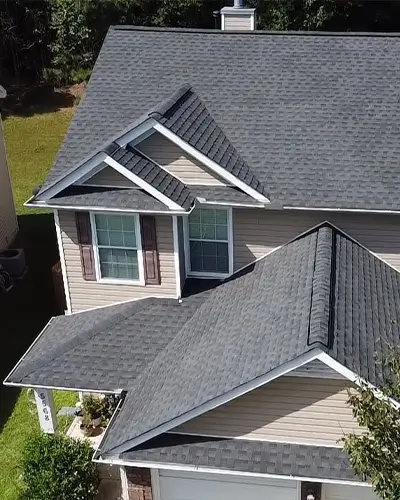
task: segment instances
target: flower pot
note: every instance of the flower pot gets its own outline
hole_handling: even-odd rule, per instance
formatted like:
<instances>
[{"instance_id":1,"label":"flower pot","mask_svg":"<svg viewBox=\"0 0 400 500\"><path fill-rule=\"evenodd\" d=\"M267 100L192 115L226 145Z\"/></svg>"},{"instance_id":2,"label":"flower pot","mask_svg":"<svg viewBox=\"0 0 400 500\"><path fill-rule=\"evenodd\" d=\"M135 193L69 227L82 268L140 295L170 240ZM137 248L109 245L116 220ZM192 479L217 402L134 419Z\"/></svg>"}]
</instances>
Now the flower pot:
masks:
<instances>
[{"instance_id":1,"label":"flower pot","mask_svg":"<svg viewBox=\"0 0 400 500\"><path fill-rule=\"evenodd\" d=\"M101 424L102 418L101 414L100 416L96 416L96 417L92 419L92 425L95 427L99 427Z\"/></svg>"},{"instance_id":2,"label":"flower pot","mask_svg":"<svg viewBox=\"0 0 400 500\"><path fill-rule=\"evenodd\" d=\"M81 423L80 428L84 436L87 437L91 436L93 432L93 427L89 427L82 425Z\"/></svg>"}]
</instances>

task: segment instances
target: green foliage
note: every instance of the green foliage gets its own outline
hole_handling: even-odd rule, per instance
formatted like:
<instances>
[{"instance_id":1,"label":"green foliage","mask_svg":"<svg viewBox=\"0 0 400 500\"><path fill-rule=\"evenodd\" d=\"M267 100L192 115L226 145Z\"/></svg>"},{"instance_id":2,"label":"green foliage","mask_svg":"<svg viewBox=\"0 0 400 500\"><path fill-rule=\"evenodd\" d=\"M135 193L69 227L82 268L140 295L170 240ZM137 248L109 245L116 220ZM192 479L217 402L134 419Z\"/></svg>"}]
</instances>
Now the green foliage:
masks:
<instances>
[{"instance_id":1,"label":"green foliage","mask_svg":"<svg viewBox=\"0 0 400 500\"><path fill-rule=\"evenodd\" d=\"M41 433L30 438L23 453L22 464L24 488L20 498L24 500L93 500L97 493L99 481L96 466L91 459L93 451L89 443L72 439L59 434L51 435Z\"/></svg>"},{"instance_id":2,"label":"green foliage","mask_svg":"<svg viewBox=\"0 0 400 500\"><path fill-rule=\"evenodd\" d=\"M84 416L89 415L91 419L95 419L102 415L103 404L101 399L99 397L88 395L83 397L82 408Z\"/></svg>"},{"instance_id":3,"label":"green foliage","mask_svg":"<svg viewBox=\"0 0 400 500\"><path fill-rule=\"evenodd\" d=\"M74 71L91 63L93 55L88 50L88 42L90 34L90 30L87 25L86 16L86 2L83 0L51 0L51 21L50 26L53 33L53 40L50 46L52 57L52 64L55 69L61 71L62 78L68 83L68 78Z\"/></svg>"},{"instance_id":4,"label":"green foliage","mask_svg":"<svg viewBox=\"0 0 400 500\"><path fill-rule=\"evenodd\" d=\"M352 467L359 476L365 477L371 482L376 492L381 498L389 500L398 500L400 496L400 411L390 404L390 400L400 401L400 357L394 350L384 361L385 377L381 385L382 394L378 398L368 386L364 385L349 396L349 403L360 426L364 427L368 430L361 435L349 434L344 439L344 449L349 454Z\"/></svg>"}]
</instances>

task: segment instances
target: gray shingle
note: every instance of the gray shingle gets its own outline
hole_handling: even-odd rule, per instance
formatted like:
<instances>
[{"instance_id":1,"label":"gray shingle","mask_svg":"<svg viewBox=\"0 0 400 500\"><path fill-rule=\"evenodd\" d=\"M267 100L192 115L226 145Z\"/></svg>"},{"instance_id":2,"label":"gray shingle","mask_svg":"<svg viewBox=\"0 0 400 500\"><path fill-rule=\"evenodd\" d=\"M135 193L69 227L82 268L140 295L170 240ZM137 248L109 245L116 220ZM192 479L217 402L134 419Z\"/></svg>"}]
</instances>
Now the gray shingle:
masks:
<instances>
[{"instance_id":1,"label":"gray shingle","mask_svg":"<svg viewBox=\"0 0 400 500\"><path fill-rule=\"evenodd\" d=\"M121 458L128 461L133 461L182 465L187 465L210 469L228 470L232 471L302 477L306 478L331 479L349 481L361 481L352 471L346 454L339 448L303 445L286 443L264 442L252 440L216 438L173 434L162 435L147 442L143 445L122 454Z\"/></svg>"},{"instance_id":2,"label":"gray shingle","mask_svg":"<svg viewBox=\"0 0 400 500\"><path fill-rule=\"evenodd\" d=\"M74 187L68 188L58 195L51 199L51 204L63 206L74 206L108 208L115 208L128 209L142 211L167 211L170 209L164 204L140 189L118 189L108 188Z\"/></svg>"},{"instance_id":3,"label":"gray shingle","mask_svg":"<svg viewBox=\"0 0 400 500\"><path fill-rule=\"evenodd\" d=\"M147 115L148 111L189 81L216 122L260 181L267 186L271 201L278 204L296 206L379 209L399 209L400 159L400 103L397 90L400 77L400 36L387 35L276 33L241 33L129 27L110 29L93 71L85 96L77 111L46 183L51 183L131 124Z\"/></svg>"}]
</instances>

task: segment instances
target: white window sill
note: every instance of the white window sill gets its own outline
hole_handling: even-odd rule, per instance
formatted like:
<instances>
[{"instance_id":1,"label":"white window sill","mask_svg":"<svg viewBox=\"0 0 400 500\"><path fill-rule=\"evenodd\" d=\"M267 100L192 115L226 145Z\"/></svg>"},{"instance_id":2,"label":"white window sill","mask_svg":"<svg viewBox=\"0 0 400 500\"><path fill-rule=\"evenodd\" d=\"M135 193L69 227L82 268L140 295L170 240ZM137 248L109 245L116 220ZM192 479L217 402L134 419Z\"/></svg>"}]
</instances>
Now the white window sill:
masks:
<instances>
[{"instance_id":1,"label":"white window sill","mask_svg":"<svg viewBox=\"0 0 400 500\"><path fill-rule=\"evenodd\" d=\"M145 282L144 281L136 280L123 279L107 278L101 278L97 280L97 282L107 284L127 285L134 286L145 286Z\"/></svg>"},{"instance_id":2,"label":"white window sill","mask_svg":"<svg viewBox=\"0 0 400 500\"><path fill-rule=\"evenodd\" d=\"M231 274L227 274L207 273L193 272L189 272L187 275L188 278L193 278L212 279L224 279L228 278L232 275Z\"/></svg>"}]
</instances>

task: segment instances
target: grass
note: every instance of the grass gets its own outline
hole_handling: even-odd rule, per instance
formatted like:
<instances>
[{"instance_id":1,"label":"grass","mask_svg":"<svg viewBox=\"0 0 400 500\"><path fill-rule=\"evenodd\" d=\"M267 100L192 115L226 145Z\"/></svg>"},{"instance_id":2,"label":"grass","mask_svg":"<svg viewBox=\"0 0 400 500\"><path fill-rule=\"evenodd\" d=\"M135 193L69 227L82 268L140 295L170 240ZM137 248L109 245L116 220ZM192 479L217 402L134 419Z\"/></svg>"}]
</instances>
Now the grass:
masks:
<instances>
[{"instance_id":1,"label":"grass","mask_svg":"<svg viewBox=\"0 0 400 500\"><path fill-rule=\"evenodd\" d=\"M32 194L32 189L43 182L56 155L74 112L74 108L67 108L51 113L39 114L27 117L17 116L8 116L4 121L4 129L8 159L13 185L14 197L18 214L33 213L32 209L25 208L23 204Z\"/></svg>"},{"instance_id":2,"label":"grass","mask_svg":"<svg viewBox=\"0 0 400 500\"><path fill-rule=\"evenodd\" d=\"M73 107L50 113L38 114L26 117L10 116L5 119L4 126L7 151L20 228L20 232L16 245L24 247L30 271L23 281L17 284L12 291L1 297L0 304L1 331L3 342L0 351L0 375L2 381L46 324L50 317L58 313L54 298L51 269L58 259L53 217L49 214L32 213L32 209L23 208L23 203L31 196L32 188L43 181L53 161L74 112ZM20 475L19 464L22 450L30 436L39 429L38 420L35 408L29 400L27 390L21 391L0 385L0 500L17 500L20 487ZM55 405L57 410L63 406L74 406L77 399L77 393L55 391ZM67 428L71 420L67 417L61 417L58 422L61 432Z\"/></svg>"}]
</instances>

